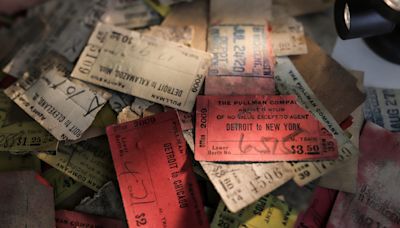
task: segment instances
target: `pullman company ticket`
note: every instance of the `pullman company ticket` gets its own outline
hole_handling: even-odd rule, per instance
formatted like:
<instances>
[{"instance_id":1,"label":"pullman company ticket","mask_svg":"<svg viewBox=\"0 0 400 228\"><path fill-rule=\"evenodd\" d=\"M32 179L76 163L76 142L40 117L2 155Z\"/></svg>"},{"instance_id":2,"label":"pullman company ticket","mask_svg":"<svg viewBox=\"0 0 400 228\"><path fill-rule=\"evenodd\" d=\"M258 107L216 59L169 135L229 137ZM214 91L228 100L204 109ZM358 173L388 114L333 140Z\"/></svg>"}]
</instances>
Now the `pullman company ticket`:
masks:
<instances>
[{"instance_id":1,"label":"pullman company ticket","mask_svg":"<svg viewBox=\"0 0 400 228\"><path fill-rule=\"evenodd\" d=\"M262 163L222 163L199 161L202 167L224 202L231 212L237 212L284 184L293 177L293 171L282 163L284 162ZM191 150L194 151L194 142L192 130L184 131L184 136Z\"/></svg>"},{"instance_id":2,"label":"pullman company ticket","mask_svg":"<svg viewBox=\"0 0 400 228\"><path fill-rule=\"evenodd\" d=\"M95 93L86 87L74 83L66 78L56 75L43 75L37 78L33 77L24 77L6 89L4 93L9 97L22 109L59 140L74 140L79 139L82 135L90 126L94 120L96 115L107 102L101 95Z\"/></svg>"},{"instance_id":3,"label":"pullman company ticket","mask_svg":"<svg viewBox=\"0 0 400 228\"><path fill-rule=\"evenodd\" d=\"M196 180L191 168L191 163L186 153L186 144L181 131L179 121L175 111L170 111L123 124L114 125L107 128L107 132L123 201L129 227L208 227L208 223Z\"/></svg>"},{"instance_id":4,"label":"pullman company ticket","mask_svg":"<svg viewBox=\"0 0 400 228\"><path fill-rule=\"evenodd\" d=\"M194 105L196 97L200 90L211 59L211 55L207 53L193 49L177 43L163 40L152 36L142 35L137 32L124 29L99 23L96 28L91 37L72 73L73 77L98 85L135 96L181 110L190 112Z\"/></svg>"},{"instance_id":5,"label":"pullman company ticket","mask_svg":"<svg viewBox=\"0 0 400 228\"><path fill-rule=\"evenodd\" d=\"M65 145L61 142L55 156L44 152L33 152L39 159L43 161L72 178L76 181L95 191L102 187L108 181L115 179L115 176L113 168L111 154L108 148L106 138L104 137L98 137L96 138L70 145Z\"/></svg>"},{"instance_id":6,"label":"pullman company ticket","mask_svg":"<svg viewBox=\"0 0 400 228\"><path fill-rule=\"evenodd\" d=\"M296 96L199 96L197 101L195 155L196 160L207 161L266 161L332 159L337 158L337 150L336 141L330 133L312 115L296 103Z\"/></svg>"},{"instance_id":7,"label":"pullman company ticket","mask_svg":"<svg viewBox=\"0 0 400 228\"><path fill-rule=\"evenodd\" d=\"M321 102L317 99L315 95L291 61L286 57L280 57L276 59L278 63L276 67L275 75L275 79L278 91L282 94L296 94L298 102L313 115L326 126L326 129L336 138L338 146L339 155L338 159L329 161L301 162L291 162L290 165L295 173L294 181L298 184L302 186L335 169L346 163L351 158L358 155L358 150L350 140L344 133L338 124L332 116L326 109Z\"/></svg>"}]
</instances>

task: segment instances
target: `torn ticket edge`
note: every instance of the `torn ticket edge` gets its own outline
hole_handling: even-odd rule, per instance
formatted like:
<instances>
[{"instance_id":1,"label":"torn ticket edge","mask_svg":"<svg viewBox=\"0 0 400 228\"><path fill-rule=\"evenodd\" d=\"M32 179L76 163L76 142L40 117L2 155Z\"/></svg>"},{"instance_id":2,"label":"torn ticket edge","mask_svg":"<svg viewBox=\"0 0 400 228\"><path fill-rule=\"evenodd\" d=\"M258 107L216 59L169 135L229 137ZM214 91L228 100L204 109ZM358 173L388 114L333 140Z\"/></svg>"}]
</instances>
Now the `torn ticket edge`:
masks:
<instances>
[{"instance_id":1,"label":"torn ticket edge","mask_svg":"<svg viewBox=\"0 0 400 228\"><path fill-rule=\"evenodd\" d=\"M298 103L306 109L312 114L333 134L337 141L339 149L339 157L337 160L329 161L303 162L294 162L286 163L295 172L294 180L298 185L302 186L335 169L346 163L346 161L357 155L359 153L357 148L353 144L348 137L345 136L342 130L335 120L316 97L303 78L289 59L285 57L280 57L276 59L278 64L277 63L275 74L275 79L278 91L282 94L293 94L297 95Z\"/></svg>"},{"instance_id":2,"label":"torn ticket edge","mask_svg":"<svg viewBox=\"0 0 400 228\"><path fill-rule=\"evenodd\" d=\"M109 4L107 11L102 15L101 20L102 22L129 29L141 28L160 23L161 19L160 15L158 14L149 6L143 1L117 1L113 0L108 2Z\"/></svg>"},{"instance_id":3,"label":"torn ticket edge","mask_svg":"<svg viewBox=\"0 0 400 228\"><path fill-rule=\"evenodd\" d=\"M110 151L108 147L106 137L99 137L94 139L89 140L70 145L64 145L61 143L56 154L52 155L42 152L33 152L39 159L62 172L66 175L71 177L76 181L95 191L102 187L108 181L115 179L115 174Z\"/></svg>"},{"instance_id":4,"label":"torn ticket edge","mask_svg":"<svg viewBox=\"0 0 400 228\"><path fill-rule=\"evenodd\" d=\"M205 95L262 95L275 93L275 86L273 78L274 64L273 54L267 25L221 25L210 27L208 35L208 45L207 49L213 54L212 62L205 81Z\"/></svg>"},{"instance_id":5,"label":"torn ticket edge","mask_svg":"<svg viewBox=\"0 0 400 228\"><path fill-rule=\"evenodd\" d=\"M267 195L262 197L256 202L236 213L230 212L223 202L224 201L220 201L218 207L211 224L210 224L212 228L223 227L242 227L261 228L265 227L284 228L289 228L294 227L296 220L298 216L298 211L291 207L285 202L272 195Z\"/></svg>"},{"instance_id":6,"label":"torn ticket edge","mask_svg":"<svg viewBox=\"0 0 400 228\"><path fill-rule=\"evenodd\" d=\"M209 65L211 60L211 54L193 49L177 43L163 40L155 37L143 35L137 32L124 29L99 23L92 35L79 60L72 73L73 77L95 84L161 104L184 111L190 112L193 108L196 96L199 92Z\"/></svg>"},{"instance_id":7,"label":"torn ticket edge","mask_svg":"<svg viewBox=\"0 0 400 228\"><path fill-rule=\"evenodd\" d=\"M183 44L191 48L195 33L194 26L180 26L182 27L174 26L151 26L149 30L144 32L144 34L158 37L158 38Z\"/></svg>"},{"instance_id":8,"label":"torn ticket edge","mask_svg":"<svg viewBox=\"0 0 400 228\"><path fill-rule=\"evenodd\" d=\"M272 49L275 56L283 56L296 55L307 54L308 50L307 47L307 43L305 38L304 29L302 23L291 17L286 17L288 18L272 20L268 24L270 32Z\"/></svg>"},{"instance_id":9,"label":"torn ticket edge","mask_svg":"<svg viewBox=\"0 0 400 228\"><path fill-rule=\"evenodd\" d=\"M66 78L54 75L50 75L46 74L37 78L29 77L24 77L3 91L9 97L22 109L59 140L78 140L90 126L99 110L106 104L106 99L100 95L93 92L86 87L77 84L72 82Z\"/></svg>"},{"instance_id":10,"label":"torn ticket edge","mask_svg":"<svg viewBox=\"0 0 400 228\"><path fill-rule=\"evenodd\" d=\"M294 173L291 168L285 166L283 162L265 163L246 163L242 164L238 163L220 163L199 161L203 169L226 205L234 213L257 201L258 199L274 190L288 181L293 178ZM184 131L184 136L190 148L194 151L194 141L192 131Z\"/></svg>"},{"instance_id":11,"label":"torn ticket edge","mask_svg":"<svg viewBox=\"0 0 400 228\"><path fill-rule=\"evenodd\" d=\"M126 220L125 213L123 207L122 199L119 190L112 181L105 183L92 197L87 197L82 199L80 203L74 209L74 210L85 213L90 214L107 217L113 218L117 218L122 220Z\"/></svg>"},{"instance_id":12,"label":"torn ticket edge","mask_svg":"<svg viewBox=\"0 0 400 228\"><path fill-rule=\"evenodd\" d=\"M266 96L261 95L245 96L197 96L196 123L195 159L199 161L258 162L287 161L303 161L331 159L336 159L338 155L336 140L313 115L298 104L294 95Z\"/></svg>"}]
</instances>

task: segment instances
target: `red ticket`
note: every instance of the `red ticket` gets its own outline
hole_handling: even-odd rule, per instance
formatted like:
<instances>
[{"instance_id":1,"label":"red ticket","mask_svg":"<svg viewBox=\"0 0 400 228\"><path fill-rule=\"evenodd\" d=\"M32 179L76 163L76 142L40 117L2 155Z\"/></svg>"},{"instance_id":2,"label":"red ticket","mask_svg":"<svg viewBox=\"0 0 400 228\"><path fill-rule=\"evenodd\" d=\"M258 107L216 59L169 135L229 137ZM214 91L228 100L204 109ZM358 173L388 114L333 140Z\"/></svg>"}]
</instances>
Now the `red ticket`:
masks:
<instances>
[{"instance_id":1,"label":"red ticket","mask_svg":"<svg viewBox=\"0 0 400 228\"><path fill-rule=\"evenodd\" d=\"M338 191L336 190L321 187L317 187L313 194L313 198L309 207L307 210L299 215L295 227L298 228L313 228L326 227L327 222L336 198Z\"/></svg>"},{"instance_id":2,"label":"red ticket","mask_svg":"<svg viewBox=\"0 0 400 228\"><path fill-rule=\"evenodd\" d=\"M284 161L326 159L335 159L338 155L336 140L310 113L297 104L295 96L259 96L199 96L197 100L195 155L196 160L205 161Z\"/></svg>"},{"instance_id":3,"label":"red ticket","mask_svg":"<svg viewBox=\"0 0 400 228\"><path fill-rule=\"evenodd\" d=\"M183 137L176 111L170 111L134 121L108 127L107 132L124 205L126 216L130 227L208 227L208 222L205 213L198 186L191 168L191 163L186 153L186 143Z\"/></svg>"},{"instance_id":4,"label":"red ticket","mask_svg":"<svg viewBox=\"0 0 400 228\"><path fill-rule=\"evenodd\" d=\"M55 214L56 218L56 228L62 228L93 227L101 227L124 228L126 227L125 223L119 220L101 217L82 213L73 211L62 210L58 210Z\"/></svg>"}]
</instances>

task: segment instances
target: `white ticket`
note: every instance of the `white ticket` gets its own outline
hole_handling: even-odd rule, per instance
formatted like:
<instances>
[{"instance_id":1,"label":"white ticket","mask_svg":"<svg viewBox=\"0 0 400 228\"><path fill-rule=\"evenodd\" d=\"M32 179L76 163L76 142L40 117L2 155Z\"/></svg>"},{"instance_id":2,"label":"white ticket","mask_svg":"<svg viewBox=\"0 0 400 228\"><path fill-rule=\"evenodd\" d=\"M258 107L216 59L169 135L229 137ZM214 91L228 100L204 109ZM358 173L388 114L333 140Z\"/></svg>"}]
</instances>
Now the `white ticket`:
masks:
<instances>
[{"instance_id":1,"label":"white ticket","mask_svg":"<svg viewBox=\"0 0 400 228\"><path fill-rule=\"evenodd\" d=\"M301 105L316 117L326 128L329 132L333 134L337 141L339 149L339 156L338 160L310 162L294 162L288 163L293 169L295 173L294 181L299 185L302 186L331 171L338 167L354 156L358 155L358 149L353 144L348 137L345 136L343 131L323 105L316 97L303 78L292 63L287 57L280 57L276 59L278 64L277 63L275 74L275 80L278 91L282 94L293 94L297 95L298 103Z\"/></svg>"},{"instance_id":2,"label":"white ticket","mask_svg":"<svg viewBox=\"0 0 400 228\"><path fill-rule=\"evenodd\" d=\"M199 161L202 167L224 202L231 212L236 212L255 202L262 197L274 190L288 181L293 177L293 171L285 166L282 162L266 163L247 163L243 164L237 163L222 163ZM184 136L189 146L193 152L194 146L193 135L190 135L192 131L184 131Z\"/></svg>"},{"instance_id":3,"label":"white ticket","mask_svg":"<svg viewBox=\"0 0 400 228\"><path fill-rule=\"evenodd\" d=\"M106 99L85 87L72 82L66 78L60 76L47 74L38 78L26 77L21 79L6 89L4 93L14 101L15 103L40 124L56 138L59 140L78 140L82 135L90 126L94 120L96 115L106 103Z\"/></svg>"},{"instance_id":4,"label":"white ticket","mask_svg":"<svg viewBox=\"0 0 400 228\"><path fill-rule=\"evenodd\" d=\"M192 110L196 99L211 61L211 54L193 49L180 44L160 39L150 36L142 35L137 32L124 29L99 23L91 37L72 73L73 77L98 85L135 96L181 110L189 112Z\"/></svg>"},{"instance_id":5,"label":"white ticket","mask_svg":"<svg viewBox=\"0 0 400 228\"><path fill-rule=\"evenodd\" d=\"M273 20L269 23L272 49L273 49L275 56L282 56L295 55L306 54L308 50L307 49L307 45L304 33L304 29L302 24L293 18L287 17L289 18Z\"/></svg>"}]
</instances>

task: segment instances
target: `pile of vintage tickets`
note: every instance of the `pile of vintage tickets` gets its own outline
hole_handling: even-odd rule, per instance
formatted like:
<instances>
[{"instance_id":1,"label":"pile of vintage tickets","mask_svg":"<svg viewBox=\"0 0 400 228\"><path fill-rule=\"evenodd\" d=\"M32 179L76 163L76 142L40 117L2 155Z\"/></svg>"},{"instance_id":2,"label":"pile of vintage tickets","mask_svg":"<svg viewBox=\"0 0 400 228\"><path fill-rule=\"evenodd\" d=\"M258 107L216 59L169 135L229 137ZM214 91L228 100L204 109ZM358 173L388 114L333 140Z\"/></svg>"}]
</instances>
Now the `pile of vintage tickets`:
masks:
<instances>
[{"instance_id":1,"label":"pile of vintage tickets","mask_svg":"<svg viewBox=\"0 0 400 228\"><path fill-rule=\"evenodd\" d=\"M0 64L1 68L0 123L0 227L60 227L172 227L197 227L248 228L269 227L400 227L400 198L396 195L400 189L400 135L393 132L400 131L400 91L363 87L363 73L342 67L305 34L303 25L293 17L332 8L333 1L307 0L90 0L49 0L28 9L0 27Z\"/></svg>"}]
</instances>

